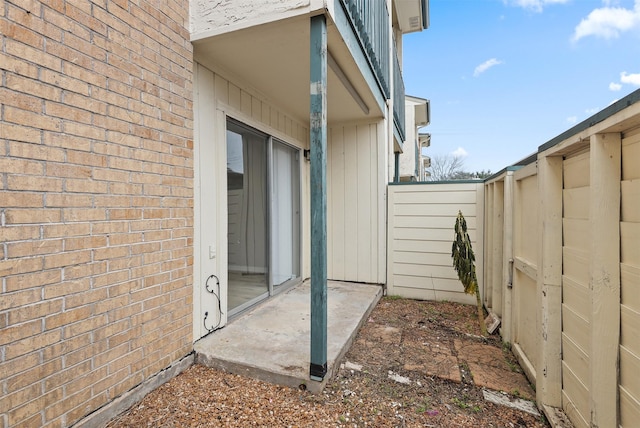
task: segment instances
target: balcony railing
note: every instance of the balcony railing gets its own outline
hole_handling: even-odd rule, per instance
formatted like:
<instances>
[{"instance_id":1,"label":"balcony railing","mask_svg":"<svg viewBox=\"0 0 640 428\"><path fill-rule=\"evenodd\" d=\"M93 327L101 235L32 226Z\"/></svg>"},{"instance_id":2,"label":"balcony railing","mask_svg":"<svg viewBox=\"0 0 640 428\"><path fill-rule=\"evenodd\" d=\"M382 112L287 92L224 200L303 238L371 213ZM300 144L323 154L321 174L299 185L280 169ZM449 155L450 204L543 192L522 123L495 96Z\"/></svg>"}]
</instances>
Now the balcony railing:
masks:
<instances>
[{"instance_id":1,"label":"balcony railing","mask_svg":"<svg viewBox=\"0 0 640 428\"><path fill-rule=\"evenodd\" d=\"M367 58L372 71L385 98L391 99L390 81L391 77L389 51L391 40L389 24L389 14L385 0L339 0L343 7L351 23L353 29ZM394 91L394 107L393 116L396 129L401 140L405 140L405 89L396 48L394 43L393 73Z\"/></svg>"},{"instance_id":2,"label":"balcony railing","mask_svg":"<svg viewBox=\"0 0 640 428\"><path fill-rule=\"evenodd\" d=\"M394 123L402 142L406 141L405 140L405 88L400 65L397 53L397 49L394 42L394 70L393 74L394 82L394 88L393 109Z\"/></svg>"},{"instance_id":3,"label":"balcony railing","mask_svg":"<svg viewBox=\"0 0 640 428\"><path fill-rule=\"evenodd\" d=\"M349 18L355 33L359 40L362 48L367 57L370 66L377 80L382 92L387 99L390 97L390 90L389 83L390 79L389 54L390 33L389 24L389 15L385 0L339 0L343 7Z\"/></svg>"}]
</instances>

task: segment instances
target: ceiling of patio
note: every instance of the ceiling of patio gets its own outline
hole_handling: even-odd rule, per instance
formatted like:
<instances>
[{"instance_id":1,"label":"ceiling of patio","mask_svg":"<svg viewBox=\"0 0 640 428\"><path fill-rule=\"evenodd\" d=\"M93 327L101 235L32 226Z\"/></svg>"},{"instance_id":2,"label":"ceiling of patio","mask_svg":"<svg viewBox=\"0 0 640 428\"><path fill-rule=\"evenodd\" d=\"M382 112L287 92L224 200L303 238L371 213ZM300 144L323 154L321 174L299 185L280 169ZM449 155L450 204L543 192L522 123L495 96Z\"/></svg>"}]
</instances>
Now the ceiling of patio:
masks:
<instances>
[{"instance_id":1,"label":"ceiling of patio","mask_svg":"<svg viewBox=\"0 0 640 428\"><path fill-rule=\"evenodd\" d=\"M235 84L243 83L262 94L268 101L303 123L309 123L310 75L310 16L304 16L270 23L220 35L194 42L194 55L197 61L229 79L231 75ZM362 121L368 118L381 117L382 113L372 93L334 25L328 20L328 39L329 51L370 111L365 113L332 69L328 66L328 122Z\"/></svg>"}]
</instances>

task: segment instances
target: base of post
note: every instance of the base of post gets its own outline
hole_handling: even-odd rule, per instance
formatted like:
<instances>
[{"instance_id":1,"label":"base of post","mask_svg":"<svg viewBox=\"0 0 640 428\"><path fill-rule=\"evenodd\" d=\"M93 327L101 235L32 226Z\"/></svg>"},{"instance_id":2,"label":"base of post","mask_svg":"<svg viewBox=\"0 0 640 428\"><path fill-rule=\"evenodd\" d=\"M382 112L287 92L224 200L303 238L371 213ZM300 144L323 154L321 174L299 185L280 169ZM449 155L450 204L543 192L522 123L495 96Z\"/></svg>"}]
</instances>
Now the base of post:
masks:
<instances>
[{"instance_id":1,"label":"base of post","mask_svg":"<svg viewBox=\"0 0 640 428\"><path fill-rule=\"evenodd\" d=\"M316 381L323 381L325 376L326 376L327 370L327 364L325 363L322 365L311 363L310 366L310 379Z\"/></svg>"}]
</instances>

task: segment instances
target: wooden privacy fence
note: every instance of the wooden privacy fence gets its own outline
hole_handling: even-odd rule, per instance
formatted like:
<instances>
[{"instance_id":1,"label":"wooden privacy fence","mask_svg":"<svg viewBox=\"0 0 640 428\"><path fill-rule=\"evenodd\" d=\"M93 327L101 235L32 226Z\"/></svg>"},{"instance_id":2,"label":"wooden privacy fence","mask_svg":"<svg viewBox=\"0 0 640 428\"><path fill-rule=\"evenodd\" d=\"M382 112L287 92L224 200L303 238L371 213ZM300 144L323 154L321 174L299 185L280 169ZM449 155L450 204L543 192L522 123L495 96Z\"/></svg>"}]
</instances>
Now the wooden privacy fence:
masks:
<instances>
[{"instance_id":1,"label":"wooden privacy fence","mask_svg":"<svg viewBox=\"0 0 640 428\"><path fill-rule=\"evenodd\" d=\"M471 181L467 182L452 182L406 183L388 186L388 224L387 291L388 295L399 295L404 297L428 300L446 300L464 303L475 304L475 296L466 295L462 286L452 265L451 252L456 217L460 209L466 218L469 233L476 256L477 275L481 286L483 277L483 259L482 242L484 222L483 218L484 188L482 181Z\"/></svg>"},{"instance_id":2,"label":"wooden privacy fence","mask_svg":"<svg viewBox=\"0 0 640 428\"><path fill-rule=\"evenodd\" d=\"M536 385L537 403L551 415L553 408L562 408L576 427L634 427L640 420L640 254L640 102L640 90L541 147L526 166L508 168L485 183L484 302L488 309L502 316L501 334L504 341L509 342L531 381Z\"/></svg>"}]
</instances>

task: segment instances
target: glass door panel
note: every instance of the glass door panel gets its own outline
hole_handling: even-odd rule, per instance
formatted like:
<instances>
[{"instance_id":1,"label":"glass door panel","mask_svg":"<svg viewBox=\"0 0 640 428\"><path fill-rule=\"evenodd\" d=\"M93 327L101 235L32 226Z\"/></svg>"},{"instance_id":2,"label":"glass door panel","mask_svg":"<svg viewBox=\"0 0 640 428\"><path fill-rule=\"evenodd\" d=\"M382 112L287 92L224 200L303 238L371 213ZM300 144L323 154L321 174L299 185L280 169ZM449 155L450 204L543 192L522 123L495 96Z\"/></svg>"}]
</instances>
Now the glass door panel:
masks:
<instances>
[{"instance_id":1,"label":"glass door panel","mask_svg":"<svg viewBox=\"0 0 640 428\"><path fill-rule=\"evenodd\" d=\"M277 287L300 277L300 172L299 161L300 151L277 140L272 140L272 179L271 186L272 190L271 213L271 276L273 286Z\"/></svg>"},{"instance_id":2,"label":"glass door panel","mask_svg":"<svg viewBox=\"0 0 640 428\"><path fill-rule=\"evenodd\" d=\"M227 124L227 166L228 212L228 313L232 315L248 307L268 295L269 291L268 230L267 156L268 136L230 120Z\"/></svg>"}]
</instances>

